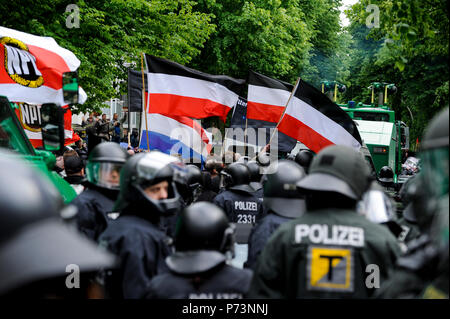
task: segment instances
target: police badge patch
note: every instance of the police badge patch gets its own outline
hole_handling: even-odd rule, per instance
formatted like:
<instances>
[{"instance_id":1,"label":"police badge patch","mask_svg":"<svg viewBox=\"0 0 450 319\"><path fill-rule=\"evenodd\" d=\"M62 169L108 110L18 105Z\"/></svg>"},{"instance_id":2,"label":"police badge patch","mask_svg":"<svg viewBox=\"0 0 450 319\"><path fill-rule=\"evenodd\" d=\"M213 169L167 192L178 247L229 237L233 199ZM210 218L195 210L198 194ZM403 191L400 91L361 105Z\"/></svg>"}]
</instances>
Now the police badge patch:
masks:
<instances>
[{"instance_id":1,"label":"police badge patch","mask_svg":"<svg viewBox=\"0 0 450 319\"><path fill-rule=\"evenodd\" d=\"M354 292L354 258L353 249L349 248L336 248L320 246L308 246L307 267L307 289L309 290L333 292Z\"/></svg>"}]
</instances>

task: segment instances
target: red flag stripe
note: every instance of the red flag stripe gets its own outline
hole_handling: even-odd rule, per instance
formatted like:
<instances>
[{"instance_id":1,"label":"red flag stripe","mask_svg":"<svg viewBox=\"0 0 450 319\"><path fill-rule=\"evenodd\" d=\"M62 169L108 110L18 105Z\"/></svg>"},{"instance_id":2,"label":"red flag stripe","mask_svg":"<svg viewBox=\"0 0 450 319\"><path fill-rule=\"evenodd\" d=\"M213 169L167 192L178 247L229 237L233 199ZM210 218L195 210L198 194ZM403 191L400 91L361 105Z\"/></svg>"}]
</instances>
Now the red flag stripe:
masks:
<instances>
[{"instance_id":1,"label":"red flag stripe","mask_svg":"<svg viewBox=\"0 0 450 319\"><path fill-rule=\"evenodd\" d=\"M282 115L284 110L284 106L279 106L260 103L253 102L248 100L247 107L247 117L250 119L258 120L277 123Z\"/></svg>"},{"instance_id":2,"label":"red flag stripe","mask_svg":"<svg viewBox=\"0 0 450 319\"><path fill-rule=\"evenodd\" d=\"M295 96L293 96L289 103L285 114L297 119L300 122L306 125L329 141L330 141L334 144L344 145L358 149L362 146L350 133L341 126L312 106ZM293 137L302 142L303 136ZM287 134L282 130L288 128L284 124L280 132ZM281 122L282 124L285 118Z\"/></svg>"},{"instance_id":3,"label":"red flag stripe","mask_svg":"<svg viewBox=\"0 0 450 319\"><path fill-rule=\"evenodd\" d=\"M306 146L313 151L317 153L323 148L330 145L335 144L318 133L313 129L296 118L289 115L290 114L285 114L278 128L280 132L282 132L287 135L302 142Z\"/></svg>"},{"instance_id":4,"label":"red flag stripe","mask_svg":"<svg viewBox=\"0 0 450 319\"><path fill-rule=\"evenodd\" d=\"M210 143L209 139L204 130L197 122L192 119L188 117L182 116L167 116L185 125L193 128L201 137L202 141L206 143Z\"/></svg>"},{"instance_id":5,"label":"red flag stripe","mask_svg":"<svg viewBox=\"0 0 450 319\"><path fill-rule=\"evenodd\" d=\"M186 116L186 114L193 118L203 118L211 116L218 116L225 122L227 115L231 108L225 105L206 99L182 96L170 94L158 94L150 93L150 104L147 109L148 113L156 113L168 116ZM146 92L145 104L147 104L148 97Z\"/></svg>"}]
</instances>

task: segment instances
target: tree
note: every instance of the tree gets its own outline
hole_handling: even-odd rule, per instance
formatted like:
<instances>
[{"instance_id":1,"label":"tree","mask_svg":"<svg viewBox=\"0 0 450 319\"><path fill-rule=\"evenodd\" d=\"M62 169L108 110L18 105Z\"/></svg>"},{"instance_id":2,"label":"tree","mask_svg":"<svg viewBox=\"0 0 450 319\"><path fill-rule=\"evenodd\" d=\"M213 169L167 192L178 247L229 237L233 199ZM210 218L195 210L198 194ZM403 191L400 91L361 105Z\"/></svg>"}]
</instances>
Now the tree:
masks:
<instances>
[{"instance_id":1,"label":"tree","mask_svg":"<svg viewBox=\"0 0 450 319\"><path fill-rule=\"evenodd\" d=\"M87 103L79 106L78 111L99 110L103 102L126 92L126 84L123 80L127 79L127 68L124 63L131 63L140 69L140 53L145 52L186 64L195 56L199 54L203 44L214 30L214 25L210 23L211 15L193 10L196 2L187 0L112 0L108 1L98 0L80 0L77 4L80 14L79 28L66 28L66 20L70 18L71 12L65 12L67 6L72 1L54 0L44 0L32 3L23 0L0 2L0 20L3 26L38 35L53 37L59 45L72 51L82 61L79 69L80 83L88 95Z\"/></svg>"},{"instance_id":2,"label":"tree","mask_svg":"<svg viewBox=\"0 0 450 319\"><path fill-rule=\"evenodd\" d=\"M398 118L406 122L411 127L411 136L413 141L422 136L423 130L435 114L449 103L448 85L449 87L448 52L449 21L446 1L437 0L421 1L413 0L405 2L386 0L371 1L361 0L348 11L351 24L348 29L353 38L352 51L352 61L350 67L350 87L346 94L346 98L358 101L368 101L369 93L366 88L372 81L383 81L396 84L399 90L389 101L395 111ZM369 3L378 5L380 14L380 28L368 28L365 23L369 14L366 10Z\"/></svg>"}]
</instances>

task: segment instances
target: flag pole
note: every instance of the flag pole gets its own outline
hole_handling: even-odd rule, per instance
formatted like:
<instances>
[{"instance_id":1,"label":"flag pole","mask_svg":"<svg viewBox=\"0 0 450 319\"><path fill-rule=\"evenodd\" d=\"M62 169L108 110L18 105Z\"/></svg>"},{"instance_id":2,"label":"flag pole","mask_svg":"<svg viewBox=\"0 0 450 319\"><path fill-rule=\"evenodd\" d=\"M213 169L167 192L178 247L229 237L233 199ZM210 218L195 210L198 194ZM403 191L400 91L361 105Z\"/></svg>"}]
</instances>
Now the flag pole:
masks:
<instances>
[{"instance_id":1,"label":"flag pole","mask_svg":"<svg viewBox=\"0 0 450 319\"><path fill-rule=\"evenodd\" d=\"M149 146L149 136L147 118L147 110L145 107L144 96L145 98L145 89L144 72L143 57L144 55L141 51L141 61L142 81L142 103L143 113L145 120L146 131L147 139L147 150L150 151ZM149 106L149 102L150 90L147 91L149 91L148 96L147 107Z\"/></svg>"},{"instance_id":2,"label":"flag pole","mask_svg":"<svg viewBox=\"0 0 450 319\"><path fill-rule=\"evenodd\" d=\"M287 102L283 112L276 126L274 131L273 132L269 141L268 145L270 145L273 138L278 127L286 112L287 107L292 97L297 89L298 86L300 81L300 77L298 77L296 82L294 86L292 91L291 92L290 96Z\"/></svg>"},{"instance_id":3,"label":"flag pole","mask_svg":"<svg viewBox=\"0 0 450 319\"><path fill-rule=\"evenodd\" d=\"M248 152L248 139L247 132L248 118L246 113L245 131L244 135L245 149L244 153L246 153L243 155L247 156Z\"/></svg>"}]
</instances>

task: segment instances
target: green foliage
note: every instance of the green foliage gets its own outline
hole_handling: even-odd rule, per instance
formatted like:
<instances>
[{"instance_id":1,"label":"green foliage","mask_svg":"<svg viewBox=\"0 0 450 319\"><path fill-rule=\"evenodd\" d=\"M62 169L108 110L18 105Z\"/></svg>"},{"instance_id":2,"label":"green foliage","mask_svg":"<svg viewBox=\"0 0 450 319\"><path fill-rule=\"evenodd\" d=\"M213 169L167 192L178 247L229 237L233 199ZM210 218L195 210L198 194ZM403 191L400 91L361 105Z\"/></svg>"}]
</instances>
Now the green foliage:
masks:
<instances>
[{"instance_id":1,"label":"green foliage","mask_svg":"<svg viewBox=\"0 0 450 319\"><path fill-rule=\"evenodd\" d=\"M449 21L446 1L435 0L421 1L403 1L381 0L375 1L361 0L348 11L351 23L348 30L353 39L350 48L352 59L350 64L349 89L344 95L347 100L363 101L367 104L370 100L370 92L366 89L373 81L382 81L396 84L399 90L394 96L389 97L389 103L396 112L398 118L410 125L411 141L421 138L424 129L434 115L449 104L449 87L448 51ZM370 29L366 27L366 19L369 14L365 9L369 3L378 4L380 11L380 28L374 28Z\"/></svg>"},{"instance_id":2,"label":"green foliage","mask_svg":"<svg viewBox=\"0 0 450 319\"><path fill-rule=\"evenodd\" d=\"M209 73L218 74L223 74L246 79L249 68L267 75L285 79L289 81L294 81L302 67L306 65L311 44L308 42L311 35L304 20L304 15L295 1L253 1L229 0L227 1L199 1L199 10L216 16L213 21L217 26L216 32L206 43L201 55L194 59L192 66Z\"/></svg>"},{"instance_id":3,"label":"green foliage","mask_svg":"<svg viewBox=\"0 0 450 319\"><path fill-rule=\"evenodd\" d=\"M81 85L88 94L88 100L84 105L80 105L78 111L99 110L103 102L126 92L127 71L124 62L132 63L140 70L140 52L152 54L186 64L195 56L199 54L206 40L214 30L210 14L197 12L194 8L195 2L187 0L112 0L108 1L98 0L81 0L76 3L80 10L80 28L66 28L66 19L72 20L66 12L66 6L74 1L50 0L43 0L31 3L24 0L0 2L0 21L3 26L38 35L53 37L59 45L72 51L81 61L79 72Z\"/></svg>"}]
</instances>

